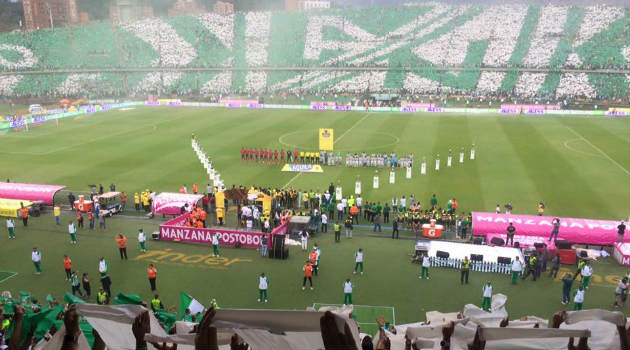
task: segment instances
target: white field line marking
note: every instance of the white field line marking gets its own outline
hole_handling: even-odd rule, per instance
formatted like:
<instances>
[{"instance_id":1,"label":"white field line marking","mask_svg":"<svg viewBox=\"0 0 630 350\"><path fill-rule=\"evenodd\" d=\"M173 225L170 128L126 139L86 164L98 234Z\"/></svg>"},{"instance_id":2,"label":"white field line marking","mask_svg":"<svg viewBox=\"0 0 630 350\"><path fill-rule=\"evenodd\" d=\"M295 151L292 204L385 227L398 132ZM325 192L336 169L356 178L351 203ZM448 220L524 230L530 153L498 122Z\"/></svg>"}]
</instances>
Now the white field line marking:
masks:
<instances>
[{"instance_id":1,"label":"white field line marking","mask_svg":"<svg viewBox=\"0 0 630 350\"><path fill-rule=\"evenodd\" d=\"M346 135L360 123L369 116L370 112L367 112L365 116L356 122L347 130L339 137L334 140L334 144L335 144ZM290 179L282 188L283 189L290 185L293 181L297 179L302 173L300 172Z\"/></svg>"},{"instance_id":2,"label":"white field line marking","mask_svg":"<svg viewBox=\"0 0 630 350\"><path fill-rule=\"evenodd\" d=\"M582 151L574 148L569 145L577 141L581 141L583 142L585 140L578 138L575 139L572 139L564 141L564 147L571 151L582 154L590 156L598 157L599 158L603 158L600 154Z\"/></svg>"},{"instance_id":3,"label":"white field line marking","mask_svg":"<svg viewBox=\"0 0 630 350\"><path fill-rule=\"evenodd\" d=\"M392 306L388 306L368 305L364 305L356 304L352 306L355 308L359 308L363 307L368 308L377 308L390 309L394 310L395 308ZM332 306L339 307L343 305L341 304L319 303L314 303L313 305L314 309L316 304L317 305L321 307L326 306Z\"/></svg>"},{"instance_id":4,"label":"white field line marking","mask_svg":"<svg viewBox=\"0 0 630 350\"><path fill-rule=\"evenodd\" d=\"M609 160L619 168L627 175L630 175L630 172L624 167L616 161L609 156L609 155L593 144L582 135L570 127L565 125L572 133L579 137L583 140L602 155Z\"/></svg>"},{"instance_id":5,"label":"white field line marking","mask_svg":"<svg viewBox=\"0 0 630 350\"><path fill-rule=\"evenodd\" d=\"M1 280L0 279L0 283L1 283L5 281L18 275L18 273L17 272L5 271L1 271L4 272L11 273L13 274Z\"/></svg>"},{"instance_id":6,"label":"white field line marking","mask_svg":"<svg viewBox=\"0 0 630 350\"><path fill-rule=\"evenodd\" d=\"M369 116L370 112L368 112L364 117L359 120L352 126L347 130L340 136L334 140L334 144L335 144L339 141L353 129L365 119Z\"/></svg>"},{"instance_id":7,"label":"white field line marking","mask_svg":"<svg viewBox=\"0 0 630 350\"><path fill-rule=\"evenodd\" d=\"M128 130L124 130L120 132L111 134L107 134L103 136L95 138L89 139L80 143L72 145L64 146L44 152L24 152L4 151L0 150L0 154L30 155L31 156L43 156L74 148L85 145L95 142L105 140L109 138L123 135L141 130L145 130L147 126L152 126L152 131L156 131L158 129L157 125L176 120L183 118L181 116L173 119L166 120L156 123L147 123L137 128Z\"/></svg>"}]
</instances>

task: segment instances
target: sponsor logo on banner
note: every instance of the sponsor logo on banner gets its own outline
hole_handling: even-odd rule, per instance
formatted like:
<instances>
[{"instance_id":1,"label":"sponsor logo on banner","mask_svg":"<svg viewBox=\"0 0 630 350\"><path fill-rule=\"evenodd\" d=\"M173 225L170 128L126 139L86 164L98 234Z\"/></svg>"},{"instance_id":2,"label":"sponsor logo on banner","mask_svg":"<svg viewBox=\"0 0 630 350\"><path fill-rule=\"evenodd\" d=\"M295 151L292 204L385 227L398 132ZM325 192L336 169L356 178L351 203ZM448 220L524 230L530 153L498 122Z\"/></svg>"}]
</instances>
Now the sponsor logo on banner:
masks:
<instances>
[{"instance_id":1,"label":"sponsor logo on banner","mask_svg":"<svg viewBox=\"0 0 630 350\"><path fill-rule=\"evenodd\" d=\"M204 195L173 193L161 193L155 197L152 202L152 209L154 214L159 214L176 215L180 214L182 206L183 208L187 203L190 211Z\"/></svg>"},{"instance_id":2,"label":"sponsor logo on banner","mask_svg":"<svg viewBox=\"0 0 630 350\"><path fill-rule=\"evenodd\" d=\"M163 250L151 250L135 257L134 260L142 260L163 265L170 265L191 267L217 269L226 269L238 263L249 263L253 260L246 258L213 257L212 254L189 254L173 250L168 248Z\"/></svg>"},{"instance_id":3,"label":"sponsor logo on banner","mask_svg":"<svg viewBox=\"0 0 630 350\"><path fill-rule=\"evenodd\" d=\"M282 169L281 171L286 172L293 172L314 173L323 173L323 170L321 166L316 164L285 164Z\"/></svg>"},{"instance_id":4,"label":"sponsor logo on banner","mask_svg":"<svg viewBox=\"0 0 630 350\"><path fill-rule=\"evenodd\" d=\"M504 232L509 223L512 222L520 235L531 236L538 236L548 238L553 227L553 221L554 217L525 215L503 214L499 214L483 212L472 212L473 234L485 236L499 232ZM617 236L617 228L618 222L613 221L571 218L561 218L558 239L583 244L612 245L616 242Z\"/></svg>"},{"instance_id":5,"label":"sponsor logo on banner","mask_svg":"<svg viewBox=\"0 0 630 350\"><path fill-rule=\"evenodd\" d=\"M610 111L606 111L605 114L607 116L613 116L617 117L622 116L628 116L628 111L622 110L608 110Z\"/></svg>"}]
</instances>

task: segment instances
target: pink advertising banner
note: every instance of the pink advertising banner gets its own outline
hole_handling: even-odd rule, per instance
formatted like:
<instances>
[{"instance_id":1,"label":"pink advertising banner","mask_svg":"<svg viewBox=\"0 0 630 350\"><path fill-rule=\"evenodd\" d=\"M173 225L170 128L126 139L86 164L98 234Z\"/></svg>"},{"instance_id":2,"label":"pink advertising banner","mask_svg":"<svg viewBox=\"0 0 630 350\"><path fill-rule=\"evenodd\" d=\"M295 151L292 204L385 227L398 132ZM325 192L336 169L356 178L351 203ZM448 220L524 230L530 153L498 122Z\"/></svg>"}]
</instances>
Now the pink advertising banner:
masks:
<instances>
[{"instance_id":1,"label":"pink advertising banner","mask_svg":"<svg viewBox=\"0 0 630 350\"><path fill-rule=\"evenodd\" d=\"M516 235L531 236L549 237L553 227L552 221L554 217L542 216L519 215L507 214L500 214L481 212L472 212L473 235L484 236L505 233L510 220L516 228ZM612 245L616 242L617 236L617 228L618 222L613 221L570 218L560 218L560 226L558 239L583 244Z\"/></svg>"},{"instance_id":2,"label":"pink advertising banner","mask_svg":"<svg viewBox=\"0 0 630 350\"><path fill-rule=\"evenodd\" d=\"M262 235L266 233L255 231L249 232L235 229L214 227L215 228L197 228L182 226L189 214L185 214L167 222L160 226L160 236L161 240L212 245L212 236L219 232L220 235L219 244L223 246L233 246L238 242L242 247L249 248L257 248L261 246ZM272 231L270 239L267 242L268 247L271 248L272 238L275 234L286 234L287 222Z\"/></svg>"},{"instance_id":3,"label":"pink advertising banner","mask_svg":"<svg viewBox=\"0 0 630 350\"><path fill-rule=\"evenodd\" d=\"M185 206L185 204L188 204L190 212L191 208L204 196L197 194L165 193L161 193L153 199L152 206L152 212L155 214L178 215L181 213L181 207Z\"/></svg>"},{"instance_id":4,"label":"pink advertising banner","mask_svg":"<svg viewBox=\"0 0 630 350\"><path fill-rule=\"evenodd\" d=\"M53 205L53 198L56 192L66 187L64 186L59 186L36 184L16 183L2 182L0 185L0 198L13 199L20 199L34 202L41 201L48 205Z\"/></svg>"}]
</instances>

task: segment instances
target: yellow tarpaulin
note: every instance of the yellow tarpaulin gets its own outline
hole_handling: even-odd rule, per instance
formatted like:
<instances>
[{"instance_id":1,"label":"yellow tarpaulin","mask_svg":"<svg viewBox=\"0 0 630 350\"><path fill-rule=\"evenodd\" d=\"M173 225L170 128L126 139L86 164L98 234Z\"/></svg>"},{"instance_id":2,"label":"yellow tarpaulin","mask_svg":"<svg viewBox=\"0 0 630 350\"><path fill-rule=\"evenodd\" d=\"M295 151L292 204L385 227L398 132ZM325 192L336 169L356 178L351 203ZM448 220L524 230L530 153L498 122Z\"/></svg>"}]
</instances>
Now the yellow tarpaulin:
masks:
<instances>
[{"instance_id":1,"label":"yellow tarpaulin","mask_svg":"<svg viewBox=\"0 0 630 350\"><path fill-rule=\"evenodd\" d=\"M334 130L330 128L320 128L319 131L319 149L321 150L328 151L332 151L334 148Z\"/></svg>"},{"instance_id":2,"label":"yellow tarpaulin","mask_svg":"<svg viewBox=\"0 0 630 350\"><path fill-rule=\"evenodd\" d=\"M26 207L32 205L32 202L24 200L20 200L0 198L0 216L5 217L18 217L18 209L20 209L22 205Z\"/></svg>"}]
</instances>

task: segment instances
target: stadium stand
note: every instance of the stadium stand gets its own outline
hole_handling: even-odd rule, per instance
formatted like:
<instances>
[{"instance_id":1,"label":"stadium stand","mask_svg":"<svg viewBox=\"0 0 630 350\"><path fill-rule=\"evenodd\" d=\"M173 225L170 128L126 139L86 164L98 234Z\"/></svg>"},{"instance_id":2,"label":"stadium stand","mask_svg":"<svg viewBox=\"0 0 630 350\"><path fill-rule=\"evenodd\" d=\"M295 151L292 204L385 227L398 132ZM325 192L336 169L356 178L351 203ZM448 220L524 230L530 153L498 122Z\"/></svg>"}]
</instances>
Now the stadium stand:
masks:
<instances>
[{"instance_id":1,"label":"stadium stand","mask_svg":"<svg viewBox=\"0 0 630 350\"><path fill-rule=\"evenodd\" d=\"M511 321L506 308L507 296L500 294L493 295L491 309L486 311L473 304L467 304L462 311L445 313L437 311L426 312L426 320L392 327L377 319L376 334L366 334L353 317L353 306L336 307L328 306L315 310L311 308L304 311L294 310L201 309L194 320L182 318L158 308L153 312L136 296L118 300L112 305L88 304L68 293L65 298L66 305L55 303L47 309L27 300L14 306L0 315L8 322L22 325L7 329L8 348L18 348L18 343L36 349L127 348L172 349L172 343L183 349L433 349L575 349L582 350L617 349L626 350L630 348L627 331L627 320L622 312L597 309L554 313L550 321L536 316L528 316Z\"/></svg>"},{"instance_id":2,"label":"stadium stand","mask_svg":"<svg viewBox=\"0 0 630 350\"><path fill-rule=\"evenodd\" d=\"M320 10L313 12L254 12L223 15L208 13L191 16L146 19L122 25L100 22L78 27L72 26L49 30L0 34L0 69L6 73L0 77L0 95L5 96L74 96L88 91L102 97L152 93L194 94L235 93L372 93L435 94L444 92L477 95L515 96L528 98L565 99L581 98L598 99L627 97L630 86L630 9L617 6L547 6L505 5L478 6L423 3L417 6L375 7ZM89 89L96 84L103 85L102 89ZM37 74L16 74L25 71Z\"/></svg>"}]
</instances>

